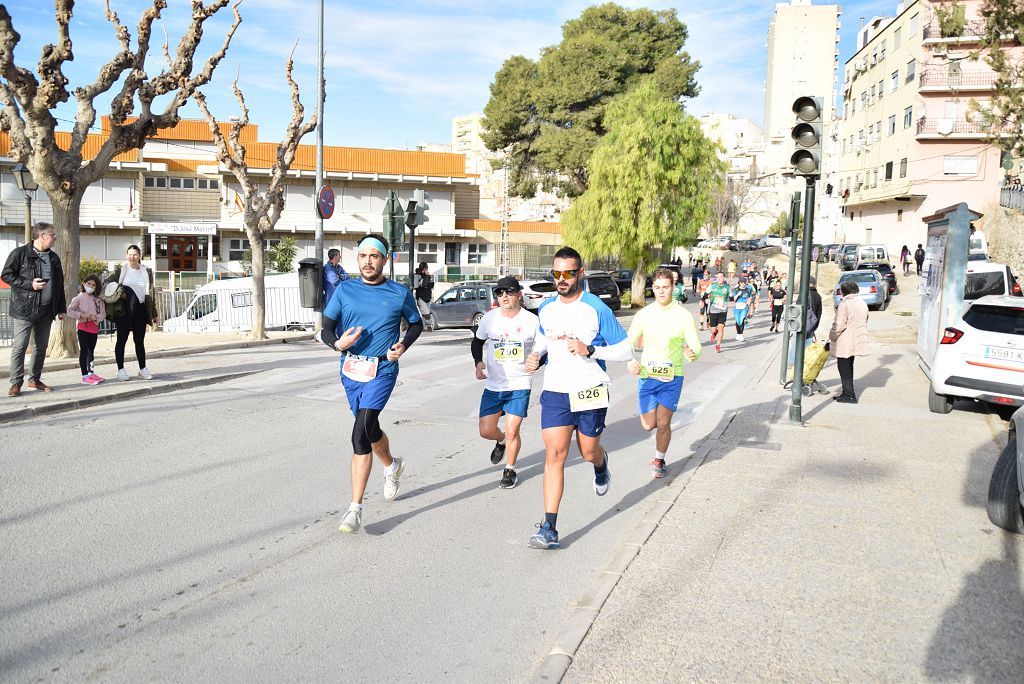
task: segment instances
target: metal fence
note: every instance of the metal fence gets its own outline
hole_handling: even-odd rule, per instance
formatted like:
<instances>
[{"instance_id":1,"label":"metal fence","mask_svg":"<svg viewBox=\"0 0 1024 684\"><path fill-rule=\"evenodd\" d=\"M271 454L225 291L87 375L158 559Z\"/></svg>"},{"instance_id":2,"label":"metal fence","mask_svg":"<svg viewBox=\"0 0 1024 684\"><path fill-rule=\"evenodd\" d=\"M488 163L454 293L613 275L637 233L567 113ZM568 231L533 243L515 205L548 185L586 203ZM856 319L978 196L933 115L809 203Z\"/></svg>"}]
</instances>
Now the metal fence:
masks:
<instances>
[{"instance_id":1,"label":"metal fence","mask_svg":"<svg viewBox=\"0 0 1024 684\"><path fill-rule=\"evenodd\" d=\"M1005 186L1001 189L1000 196L1000 206L1013 209L1024 210L1024 185L1017 184L1013 185Z\"/></svg>"}]
</instances>

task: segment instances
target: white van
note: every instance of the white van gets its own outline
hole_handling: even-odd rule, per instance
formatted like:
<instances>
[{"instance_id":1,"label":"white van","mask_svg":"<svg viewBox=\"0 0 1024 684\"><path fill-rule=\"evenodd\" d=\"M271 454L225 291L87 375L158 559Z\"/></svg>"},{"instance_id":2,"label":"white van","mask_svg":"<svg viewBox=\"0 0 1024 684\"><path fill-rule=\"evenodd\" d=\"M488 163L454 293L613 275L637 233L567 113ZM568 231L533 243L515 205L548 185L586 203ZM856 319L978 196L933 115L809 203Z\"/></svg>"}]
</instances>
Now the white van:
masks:
<instances>
[{"instance_id":1,"label":"white van","mask_svg":"<svg viewBox=\"0 0 1024 684\"><path fill-rule=\"evenodd\" d=\"M862 263L875 263L890 264L888 252L886 246L882 244L868 244L858 246L854 262L854 270L860 269Z\"/></svg>"},{"instance_id":2,"label":"white van","mask_svg":"<svg viewBox=\"0 0 1024 684\"><path fill-rule=\"evenodd\" d=\"M968 261L988 260L988 244L985 234L981 231L976 231L969 236L969 242Z\"/></svg>"},{"instance_id":3,"label":"white van","mask_svg":"<svg viewBox=\"0 0 1024 684\"><path fill-rule=\"evenodd\" d=\"M192 299L178 315L164 307L164 315L171 316L164 321L162 328L165 332L228 332L247 331L252 329L253 278L249 277L215 281L197 289ZM300 307L298 273L265 276L265 328L282 330L313 329L315 310Z\"/></svg>"}]
</instances>

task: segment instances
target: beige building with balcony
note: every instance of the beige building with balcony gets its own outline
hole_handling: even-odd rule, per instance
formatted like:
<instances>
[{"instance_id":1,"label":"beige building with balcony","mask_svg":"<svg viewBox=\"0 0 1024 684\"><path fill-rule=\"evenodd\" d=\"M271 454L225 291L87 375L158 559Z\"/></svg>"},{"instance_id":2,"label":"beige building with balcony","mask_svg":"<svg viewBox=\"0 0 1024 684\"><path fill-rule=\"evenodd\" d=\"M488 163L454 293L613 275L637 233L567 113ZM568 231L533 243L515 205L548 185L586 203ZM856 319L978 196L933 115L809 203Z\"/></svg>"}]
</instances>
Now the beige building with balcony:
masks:
<instances>
[{"instance_id":1,"label":"beige building with balcony","mask_svg":"<svg viewBox=\"0 0 1024 684\"><path fill-rule=\"evenodd\" d=\"M934 7L951 3L916 0L898 5L896 17L873 19L861 32L858 50L847 63L843 85L843 117L839 187L844 213L840 239L853 242L886 244L894 258L904 243L912 249L925 241L925 225L921 219L944 207L963 201L982 214L990 214L998 201L1002 178L1000 150L988 142L987 133L971 112L971 100L986 101L995 77L984 62L970 59L971 52L977 49L983 27L979 1L963 1L964 20L960 29L942 31Z\"/></svg>"}]
</instances>

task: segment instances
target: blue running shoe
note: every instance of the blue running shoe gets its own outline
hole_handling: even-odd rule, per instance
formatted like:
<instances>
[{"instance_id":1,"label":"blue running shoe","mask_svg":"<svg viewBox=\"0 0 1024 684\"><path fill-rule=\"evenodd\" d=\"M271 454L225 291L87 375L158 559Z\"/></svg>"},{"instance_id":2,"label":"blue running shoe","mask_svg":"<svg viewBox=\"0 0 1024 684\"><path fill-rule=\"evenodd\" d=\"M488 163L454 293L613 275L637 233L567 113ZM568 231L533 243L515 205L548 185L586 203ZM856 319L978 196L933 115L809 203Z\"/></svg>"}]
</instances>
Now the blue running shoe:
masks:
<instances>
[{"instance_id":1,"label":"blue running shoe","mask_svg":"<svg viewBox=\"0 0 1024 684\"><path fill-rule=\"evenodd\" d=\"M611 477L609 463L609 457L607 452L604 453L605 461L605 468L604 472L599 474L595 472L594 481L594 490L598 496L604 496L607 492L609 488Z\"/></svg>"},{"instance_id":2,"label":"blue running shoe","mask_svg":"<svg viewBox=\"0 0 1024 684\"><path fill-rule=\"evenodd\" d=\"M560 546L558 539L558 533L551 526L548 522L536 525L539 529L537 533L530 537L528 544L531 548L542 549L558 549Z\"/></svg>"}]
</instances>

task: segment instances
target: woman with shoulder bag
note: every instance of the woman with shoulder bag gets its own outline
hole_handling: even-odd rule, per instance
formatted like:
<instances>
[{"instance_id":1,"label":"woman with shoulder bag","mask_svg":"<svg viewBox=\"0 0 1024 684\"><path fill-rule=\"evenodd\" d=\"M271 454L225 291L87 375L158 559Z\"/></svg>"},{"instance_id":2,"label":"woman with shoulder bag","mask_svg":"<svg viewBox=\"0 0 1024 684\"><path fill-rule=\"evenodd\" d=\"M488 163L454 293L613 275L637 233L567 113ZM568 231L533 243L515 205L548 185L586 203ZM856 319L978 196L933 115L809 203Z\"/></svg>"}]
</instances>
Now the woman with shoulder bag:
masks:
<instances>
[{"instance_id":1,"label":"woman with shoulder bag","mask_svg":"<svg viewBox=\"0 0 1024 684\"><path fill-rule=\"evenodd\" d=\"M868 338L867 331L868 307L860 297L857 283L849 279L840 285L842 298L836 312L834 322L829 335L831 354L836 357L838 368L842 383L842 393L833 398L840 403L857 403L853 382L854 357L868 355Z\"/></svg>"},{"instance_id":2,"label":"woman with shoulder bag","mask_svg":"<svg viewBox=\"0 0 1024 684\"><path fill-rule=\"evenodd\" d=\"M141 249L136 245L130 245L126 252L127 261L116 268L106 281L104 294L113 289L107 286L112 283L117 284L123 294L108 305L108 316L116 325L115 359L118 367L118 380L127 381L130 377L124 367L124 353L129 335L132 336L139 368L139 377L146 380L152 379L152 375L146 364L145 337L147 325L158 325L159 319L156 305L154 279L152 271L141 263Z\"/></svg>"}]
</instances>

